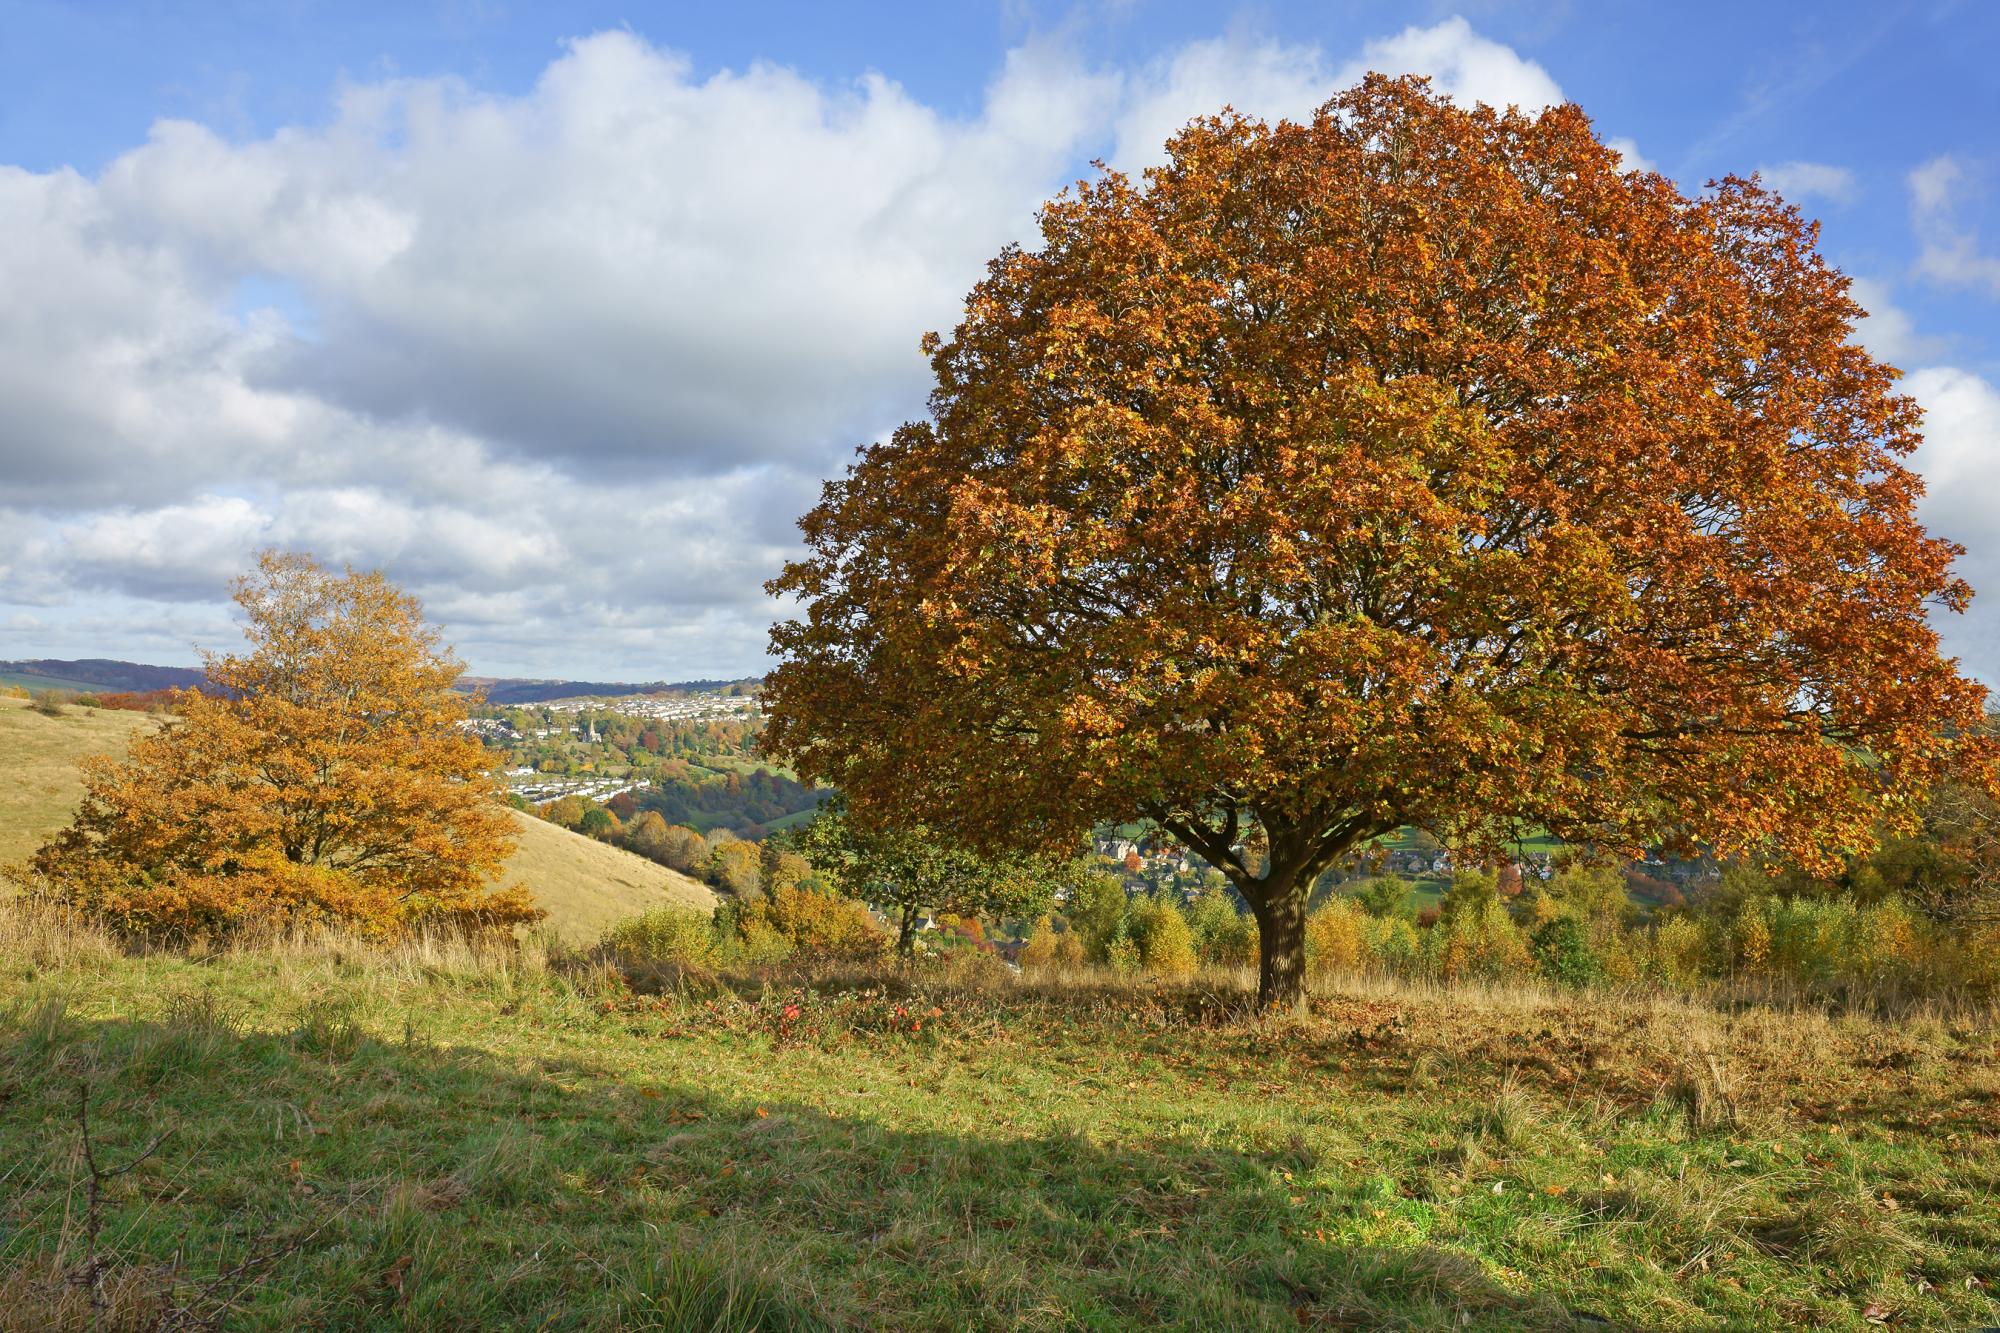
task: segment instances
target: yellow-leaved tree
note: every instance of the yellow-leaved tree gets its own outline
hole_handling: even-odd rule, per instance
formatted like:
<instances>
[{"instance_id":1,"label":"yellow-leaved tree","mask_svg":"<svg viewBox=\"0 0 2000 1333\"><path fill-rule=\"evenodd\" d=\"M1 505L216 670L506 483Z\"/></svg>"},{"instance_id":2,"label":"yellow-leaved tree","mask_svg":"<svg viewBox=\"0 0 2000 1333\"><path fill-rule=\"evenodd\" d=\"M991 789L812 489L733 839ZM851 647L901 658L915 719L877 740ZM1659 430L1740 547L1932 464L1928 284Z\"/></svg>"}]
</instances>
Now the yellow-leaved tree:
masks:
<instances>
[{"instance_id":1,"label":"yellow-leaved tree","mask_svg":"<svg viewBox=\"0 0 2000 1333\"><path fill-rule=\"evenodd\" d=\"M180 692L171 723L134 744L128 758L85 761L86 797L74 822L11 874L36 897L88 910L128 930L154 937L202 936L259 920L340 922L386 936L424 925L504 927L540 916L524 890L487 887L512 848L492 760L477 739L462 728L469 699L452 688L464 667L423 621L419 603L376 572L333 571L306 555L266 552L233 592L246 617L247 655L209 657L207 690Z\"/></svg>"}]
</instances>

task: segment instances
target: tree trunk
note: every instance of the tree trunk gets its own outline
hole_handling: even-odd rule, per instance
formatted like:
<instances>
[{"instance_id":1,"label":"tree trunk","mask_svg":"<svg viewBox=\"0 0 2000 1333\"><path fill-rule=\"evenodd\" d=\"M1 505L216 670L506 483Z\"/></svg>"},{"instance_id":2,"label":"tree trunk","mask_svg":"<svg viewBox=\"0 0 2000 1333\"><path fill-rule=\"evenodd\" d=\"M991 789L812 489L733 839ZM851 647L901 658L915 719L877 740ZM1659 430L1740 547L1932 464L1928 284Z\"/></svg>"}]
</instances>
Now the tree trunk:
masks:
<instances>
[{"instance_id":1,"label":"tree trunk","mask_svg":"<svg viewBox=\"0 0 2000 1333\"><path fill-rule=\"evenodd\" d=\"M1296 876L1282 879L1275 874L1266 877L1255 896L1247 895L1259 928L1259 1012L1302 1012L1305 1006L1305 923L1309 884L1300 884Z\"/></svg>"},{"instance_id":2,"label":"tree trunk","mask_svg":"<svg viewBox=\"0 0 2000 1333\"><path fill-rule=\"evenodd\" d=\"M918 913L917 908L905 906L902 911L896 949L901 955L908 956L912 954L915 934L915 924Z\"/></svg>"}]
</instances>

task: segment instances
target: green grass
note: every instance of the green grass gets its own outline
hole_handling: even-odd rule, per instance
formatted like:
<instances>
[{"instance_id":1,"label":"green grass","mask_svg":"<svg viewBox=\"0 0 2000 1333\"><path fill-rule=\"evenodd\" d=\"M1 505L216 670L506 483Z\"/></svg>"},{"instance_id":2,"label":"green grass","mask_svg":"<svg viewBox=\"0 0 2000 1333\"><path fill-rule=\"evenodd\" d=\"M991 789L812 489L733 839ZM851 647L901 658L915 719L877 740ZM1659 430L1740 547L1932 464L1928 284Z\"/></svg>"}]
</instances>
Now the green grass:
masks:
<instances>
[{"instance_id":1,"label":"green grass","mask_svg":"<svg viewBox=\"0 0 2000 1333\"><path fill-rule=\"evenodd\" d=\"M1524 993L1439 995L1362 986L1320 997L1309 1020L1260 1024L1227 1017L1211 989L930 985L899 1001L846 988L638 995L602 971L485 960L440 947L387 955L340 943L189 958L129 957L30 922L0 945L0 1319L46 1320L82 1252L76 1087L89 1087L99 1162L119 1163L167 1130L160 1153L110 1186L101 1244L129 1292L157 1288L177 1255L183 1294L248 1255L278 1256L243 1290L230 1327L822 1328L1827 1327L1968 1327L2000 1321L2000 1057L1990 1019L1871 1021Z\"/></svg>"}]
</instances>

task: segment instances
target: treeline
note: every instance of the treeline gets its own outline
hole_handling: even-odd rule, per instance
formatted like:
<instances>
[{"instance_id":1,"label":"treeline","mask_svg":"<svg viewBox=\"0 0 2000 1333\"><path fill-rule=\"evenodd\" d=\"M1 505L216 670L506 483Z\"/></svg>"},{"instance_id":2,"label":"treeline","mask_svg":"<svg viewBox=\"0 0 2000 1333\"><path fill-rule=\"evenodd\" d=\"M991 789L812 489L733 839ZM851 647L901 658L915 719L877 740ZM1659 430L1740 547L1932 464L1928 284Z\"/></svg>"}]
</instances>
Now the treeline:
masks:
<instances>
[{"instance_id":1,"label":"treeline","mask_svg":"<svg viewBox=\"0 0 2000 1333\"><path fill-rule=\"evenodd\" d=\"M33 690L16 686L0 690L0 696L28 699L37 711L50 716L61 716L70 706L159 714L171 712L180 690L169 688L138 692L78 692L56 689Z\"/></svg>"},{"instance_id":2,"label":"treeline","mask_svg":"<svg viewBox=\"0 0 2000 1333\"><path fill-rule=\"evenodd\" d=\"M1726 867L1718 884L1685 906L1648 913L1630 901L1622 866L1610 861L1570 860L1548 881L1508 889L1494 872L1460 871L1439 903L1413 913L1408 882L1386 878L1361 881L1324 900L1306 919L1307 975L1318 981L1359 974L1448 982L1540 979L1568 987L1641 983L1686 990L1717 982L1755 980L1820 997L1958 992L1984 996L2000 992L2000 922L1984 909L1955 916L1928 911L1883 868L1912 863L1910 849L1893 845L1834 880L1821 880L1740 863ZM1258 928L1227 889L1207 889L1192 897L1127 894L1105 879L1040 922L1018 959L1027 972L1102 970L1180 978L1206 968L1254 967L1258 957Z\"/></svg>"},{"instance_id":3,"label":"treeline","mask_svg":"<svg viewBox=\"0 0 2000 1333\"><path fill-rule=\"evenodd\" d=\"M752 839L763 837L768 825L817 806L827 795L763 767L744 773L697 774L689 764L671 762L660 771L654 785L613 800L630 799L634 814L653 813L668 823L703 828L725 827Z\"/></svg>"},{"instance_id":4,"label":"treeline","mask_svg":"<svg viewBox=\"0 0 2000 1333\"><path fill-rule=\"evenodd\" d=\"M623 820L615 809L581 797L567 796L539 808L534 813L567 829L625 849L733 895L746 896L801 885L819 888L812 865L801 855L778 840L752 841L723 826L704 832L689 825L669 822L655 810L642 810Z\"/></svg>"}]
</instances>

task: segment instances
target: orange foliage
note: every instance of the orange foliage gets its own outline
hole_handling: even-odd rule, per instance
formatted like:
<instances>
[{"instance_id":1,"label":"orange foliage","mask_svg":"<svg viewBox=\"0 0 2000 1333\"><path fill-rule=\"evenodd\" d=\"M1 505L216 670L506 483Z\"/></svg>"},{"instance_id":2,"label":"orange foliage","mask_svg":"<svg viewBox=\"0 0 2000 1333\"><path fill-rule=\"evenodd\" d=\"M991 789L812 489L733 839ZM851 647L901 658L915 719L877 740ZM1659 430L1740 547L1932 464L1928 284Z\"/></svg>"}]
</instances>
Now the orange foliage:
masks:
<instances>
[{"instance_id":1,"label":"orange foliage","mask_svg":"<svg viewBox=\"0 0 2000 1333\"><path fill-rule=\"evenodd\" d=\"M1000 253L949 341L931 334L932 416L867 449L801 524L810 552L770 585L807 611L774 631L768 745L873 820L920 819L977 844L1062 845L1093 824L1150 818L1229 875L1259 918L1265 1002L1295 1000L1303 981L1304 896L1321 870L1367 839L1410 823L1495 850L1521 826L1626 851L1681 834L1726 849L1773 841L1816 866L1855 846L1967 754L1984 693L1941 657L1926 611L1965 605L1952 547L1916 521L1918 409L1851 334L1861 311L1816 248L1816 226L1756 183L1732 178L1693 198L1659 174L1627 172L1574 105L1530 116L1444 102L1421 80L1372 77L1300 125L1224 115L1192 123L1142 182L1109 171L1045 207L1040 245Z\"/></svg>"},{"instance_id":2,"label":"orange foliage","mask_svg":"<svg viewBox=\"0 0 2000 1333\"><path fill-rule=\"evenodd\" d=\"M234 590L252 647L248 655L210 658L208 691L178 692L173 722L134 743L128 760L88 759L85 801L73 825L36 853L28 870L13 872L36 894L93 911L136 933L182 937L215 932L252 920L333 920L387 935L420 924L500 927L539 916L522 889L491 893L484 887L512 848L492 763L477 738L460 728L468 700L450 688L463 669L422 622L418 605L376 573L333 573L304 556L267 553Z\"/></svg>"}]
</instances>

